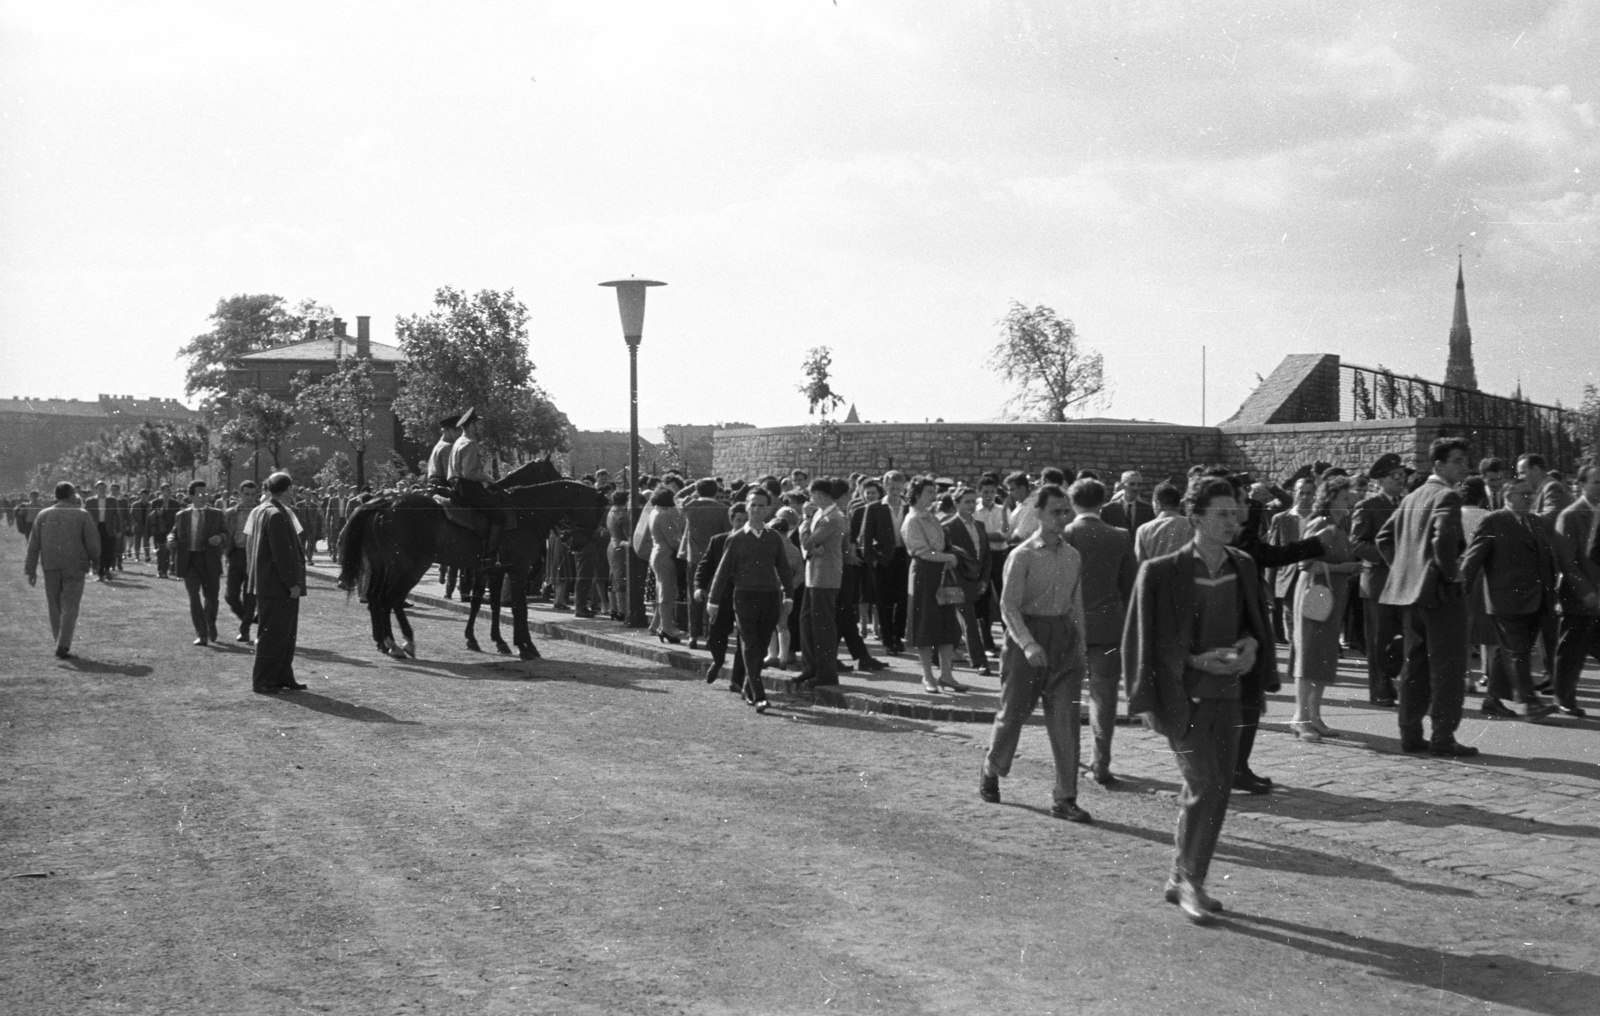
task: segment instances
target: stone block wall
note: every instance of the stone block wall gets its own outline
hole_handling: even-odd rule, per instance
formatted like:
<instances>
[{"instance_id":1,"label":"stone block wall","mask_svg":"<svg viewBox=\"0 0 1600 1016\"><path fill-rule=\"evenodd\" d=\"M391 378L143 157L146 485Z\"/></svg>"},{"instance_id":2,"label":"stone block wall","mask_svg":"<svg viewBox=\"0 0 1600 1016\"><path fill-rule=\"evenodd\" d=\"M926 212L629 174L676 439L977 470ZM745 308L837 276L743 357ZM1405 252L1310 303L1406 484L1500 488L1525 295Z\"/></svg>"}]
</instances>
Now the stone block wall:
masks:
<instances>
[{"instance_id":1,"label":"stone block wall","mask_svg":"<svg viewBox=\"0 0 1600 1016\"><path fill-rule=\"evenodd\" d=\"M718 431L714 437L713 472L729 480L785 473L798 466L818 475L859 472L880 474L891 468L969 480L986 470L1004 472L1021 468L1036 472L1050 464L1095 469L1105 476L1135 467L1157 480L1186 471L1190 463L1218 461L1222 456L1222 433L1216 428L1119 421L1074 423L1033 423L841 424L831 427L785 427Z\"/></svg>"},{"instance_id":2,"label":"stone block wall","mask_svg":"<svg viewBox=\"0 0 1600 1016\"><path fill-rule=\"evenodd\" d=\"M1319 461L1340 465L1352 472L1363 471L1382 454L1396 452L1407 465L1415 466L1418 453L1424 461L1428 447L1446 421L1415 419L1398 419L1377 421L1296 423L1247 427L1225 426L1221 428L1226 464L1250 473L1281 480L1303 465Z\"/></svg>"}]
</instances>

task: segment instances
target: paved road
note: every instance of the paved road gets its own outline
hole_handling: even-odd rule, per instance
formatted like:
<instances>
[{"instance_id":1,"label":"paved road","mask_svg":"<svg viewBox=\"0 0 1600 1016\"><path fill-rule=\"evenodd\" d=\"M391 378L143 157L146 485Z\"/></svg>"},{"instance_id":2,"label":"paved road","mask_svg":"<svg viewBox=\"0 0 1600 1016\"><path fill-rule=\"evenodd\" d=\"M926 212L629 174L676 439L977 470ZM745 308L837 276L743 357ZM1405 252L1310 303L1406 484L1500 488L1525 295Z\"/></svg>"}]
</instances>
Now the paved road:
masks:
<instances>
[{"instance_id":1,"label":"paved road","mask_svg":"<svg viewBox=\"0 0 1600 1016\"><path fill-rule=\"evenodd\" d=\"M1290 787L1278 796L1242 800L1224 835L1212 886L1231 908L1225 923L1194 929L1158 896L1169 847L1173 769L1152 737L1119 730L1117 767L1132 789L1083 791L1097 824L1072 827L1047 817L1050 777L1039 727L1030 728L1004 806L985 806L973 792L983 726L918 723L783 703L766 718L678 670L572 643L544 641L545 660L524 665L455 649L460 619L427 609L419 627L429 659L397 665L373 654L359 608L324 586L313 592L302 628L304 694L278 699L250 695L244 650L190 648L181 588L135 568L124 582L90 587L76 665L50 659L40 594L20 583L18 541L0 535L0 875L52 870L50 878L0 880L0 994L28 1013L127 1011L330 1012L1591 1013L1600 994L1600 910L1567 902L1549 871L1524 887L1508 875L1552 861L1576 873L1593 860L1598 803L1583 774L1405 758L1360 747L1263 737L1260 767ZM1505 858L1490 872L1448 862L1463 845ZM1563 787L1572 792L1538 823L1513 814Z\"/></svg>"}]
</instances>

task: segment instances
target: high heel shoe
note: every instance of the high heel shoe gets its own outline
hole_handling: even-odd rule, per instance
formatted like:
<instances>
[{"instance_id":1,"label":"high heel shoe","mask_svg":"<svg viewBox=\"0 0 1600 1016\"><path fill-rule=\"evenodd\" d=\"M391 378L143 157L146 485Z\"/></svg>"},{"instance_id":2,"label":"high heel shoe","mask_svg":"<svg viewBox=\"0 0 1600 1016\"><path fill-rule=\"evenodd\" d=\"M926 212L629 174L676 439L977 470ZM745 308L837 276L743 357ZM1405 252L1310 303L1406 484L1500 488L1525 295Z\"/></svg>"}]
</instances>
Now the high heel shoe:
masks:
<instances>
[{"instance_id":1,"label":"high heel shoe","mask_svg":"<svg viewBox=\"0 0 1600 1016\"><path fill-rule=\"evenodd\" d=\"M1336 738L1342 736L1340 731L1330 728L1326 724L1319 720L1310 721L1314 729L1323 737L1331 737Z\"/></svg>"},{"instance_id":2,"label":"high heel shoe","mask_svg":"<svg viewBox=\"0 0 1600 1016\"><path fill-rule=\"evenodd\" d=\"M1311 721L1290 721L1288 725L1290 729L1299 739L1312 742L1322 741L1322 735Z\"/></svg>"},{"instance_id":3,"label":"high heel shoe","mask_svg":"<svg viewBox=\"0 0 1600 1016\"><path fill-rule=\"evenodd\" d=\"M683 643L681 636L669 634L662 632L657 632L658 637L662 643L666 643L675 645Z\"/></svg>"},{"instance_id":4,"label":"high heel shoe","mask_svg":"<svg viewBox=\"0 0 1600 1016\"><path fill-rule=\"evenodd\" d=\"M938 684L925 679L922 683L925 692L931 695L942 695L942 692Z\"/></svg>"},{"instance_id":5,"label":"high heel shoe","mask_svg":"<svg viewBox=\"0 0 1600 1016\"><path fill-rule=\"evenodd\" d=\"M952 679L947 680L941 679L939 683L941 687L947 687L958 693L965 693L969 691L969 687Z\"/></svg>"}]
</instances>

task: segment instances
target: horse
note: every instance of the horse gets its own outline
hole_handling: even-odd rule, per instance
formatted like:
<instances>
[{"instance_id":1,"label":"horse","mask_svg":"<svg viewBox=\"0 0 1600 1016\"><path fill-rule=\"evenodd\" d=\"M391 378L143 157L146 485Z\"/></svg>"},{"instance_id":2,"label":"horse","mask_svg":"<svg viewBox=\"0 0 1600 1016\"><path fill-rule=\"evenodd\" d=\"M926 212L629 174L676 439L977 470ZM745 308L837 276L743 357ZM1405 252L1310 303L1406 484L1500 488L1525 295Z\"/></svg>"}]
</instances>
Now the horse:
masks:
<instances>
[{"instance_id":1,"label":"horse","mask_svg":"<svg viewBox=\"0 0 1600 1016\"><path fill-rule=\"evenodd\" d=\"M353 591L364 570L373 638L380 651L398 658L415 657L414 635L403 609L405 597L435 562L470 570L480 565L482 536L450 520L444 508L429 494L413 492L374 500L361 507L348 521L340 540L341 587ZM542 554L549 532L554 528L567 543L581 549L601 525L608 506L605 496L589 484L562 480L513 488L507 491L517 508L518 527L504 532L494 566L510 579L514 642L522 659L539 658L527 625L525 590L529 571ZM391 613L400 626L404 644L396 643L390 621ZM474 579L474 611L480 601L482 583ZM498 600L499 582L491 578L492 602Z\"/></svg>"}]
</instances>

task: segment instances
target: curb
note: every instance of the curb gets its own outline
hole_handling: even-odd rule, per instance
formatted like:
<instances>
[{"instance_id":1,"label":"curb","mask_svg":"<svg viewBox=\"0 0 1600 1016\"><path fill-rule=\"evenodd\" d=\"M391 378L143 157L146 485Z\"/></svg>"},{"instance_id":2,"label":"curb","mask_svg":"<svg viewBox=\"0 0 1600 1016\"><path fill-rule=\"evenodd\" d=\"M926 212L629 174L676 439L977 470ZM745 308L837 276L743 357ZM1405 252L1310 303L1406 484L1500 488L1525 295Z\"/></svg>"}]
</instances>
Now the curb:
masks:
<instances>
[{"instance_id":1,"label":"curb","mask_svg":"<svg viewBox=\"0 0 1600 1016\"><path fill-rule=\"evenodd\" d=\"M770 696L779 696L830 708L916 720L992 724L997 713L994 709L965 707L827 688L797 687L793 679L768 672L763 674L763 684ZM637 644L633 641L535 618L531 609L528 623L531 632L545 638L568 641L657 663L698 676L704 675L706 661L685 651ZM408 599L464 615L471 611L468 605L414 588ZM336 581L338 576L313 565L306 570L318 577Z\"/></svg>"}]
</instances>

